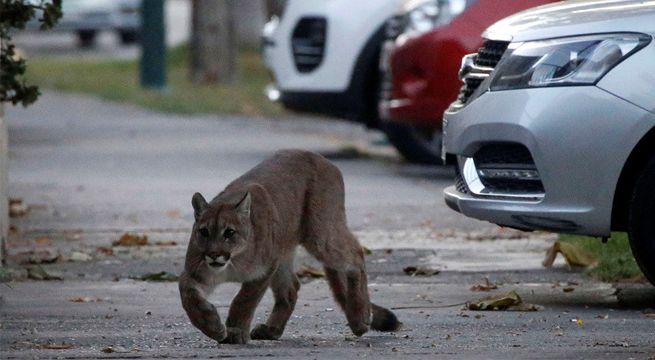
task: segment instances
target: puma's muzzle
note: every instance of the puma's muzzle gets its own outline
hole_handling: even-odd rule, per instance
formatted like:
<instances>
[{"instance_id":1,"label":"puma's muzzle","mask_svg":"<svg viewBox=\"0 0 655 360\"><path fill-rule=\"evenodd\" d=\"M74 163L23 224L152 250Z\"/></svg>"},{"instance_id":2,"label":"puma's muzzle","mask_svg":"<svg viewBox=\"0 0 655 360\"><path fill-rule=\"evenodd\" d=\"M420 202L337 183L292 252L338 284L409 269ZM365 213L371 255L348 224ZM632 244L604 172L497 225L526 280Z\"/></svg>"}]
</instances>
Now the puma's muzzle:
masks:
<instances>
[{"instance_id":1,"label":"puma's muzzle","mask_svg":"<svg viewBox=\"0 0 655 360\"><path fill-rule=\"evenodd\" d=\"M219 254L214 253L214 254L205 255L205 260L207 264L211 267L216 268L221 268L225 266L228 262L230 259L230 255L229 253Z\"/></svg>"}]
</instances>

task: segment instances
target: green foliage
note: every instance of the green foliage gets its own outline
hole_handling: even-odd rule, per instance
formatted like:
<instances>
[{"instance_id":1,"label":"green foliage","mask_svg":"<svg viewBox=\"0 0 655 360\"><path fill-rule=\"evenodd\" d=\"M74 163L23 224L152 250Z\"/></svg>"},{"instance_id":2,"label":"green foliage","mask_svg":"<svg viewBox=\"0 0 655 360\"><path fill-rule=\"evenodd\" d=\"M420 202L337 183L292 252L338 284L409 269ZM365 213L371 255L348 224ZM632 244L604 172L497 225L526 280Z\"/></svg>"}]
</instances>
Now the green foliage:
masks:
<instances>
[{"instance_id":1,"label":"green foliage","mask_svg":"<svg viewBox=\"0 0 655 360\"><path fill-rule=\"evenodd\" d=\"M15 105L20 103L24 106L34 103L40 94L37 86L27 84L24 77L26 70L26 61L18 56L12 43L11 31L17 29L24 29L26 24L37 14L37 9L43 15L38 19L42 30L52 28L62 16L61 7L61 0L53 0L49 1L43 0L38 1L22 0L0 0L0 102L10 102Z\"/></svg>"},{"instance_id":2,"label":"green foliage","mask_svg":"<svg viewBox=\"0 0 655 360\"><path fill-rule=\"evenodd\" d=\"M41 87L55 90L95 95L108 100L127 102L166 112L192 114L196 113L245 114L253 116L278 116L284 112L279 104L270 102L264 94L264 88L271 80L268 70L264 67L261 55L258 51L243 50L238 54L239 80L233 84L204 85L200 86L189 81L189 50L187 45L168 49L167 56L168 87L161 91L145 90L139 84L138 60L124 60L81 58L43 57L32 59L27 74L29 81L34 81Z\"/></svg>"},{"instance_id":3,"label":"green foliage","mask_svg":"<svg viewBox=\"0 0 655 360\"><path fill-rule=\"evenodd\" d=\"M568 242L592 253L598 260L598 266L588 271L591 275L603 281L615 282L618 281L640 281L644 279L643 275L638 266L632 254L627 235L624 233L613 233L611 238L605 245L597 238L568 235L560 235L560 240L564 242Z\"/></svg>"}]
</instances>

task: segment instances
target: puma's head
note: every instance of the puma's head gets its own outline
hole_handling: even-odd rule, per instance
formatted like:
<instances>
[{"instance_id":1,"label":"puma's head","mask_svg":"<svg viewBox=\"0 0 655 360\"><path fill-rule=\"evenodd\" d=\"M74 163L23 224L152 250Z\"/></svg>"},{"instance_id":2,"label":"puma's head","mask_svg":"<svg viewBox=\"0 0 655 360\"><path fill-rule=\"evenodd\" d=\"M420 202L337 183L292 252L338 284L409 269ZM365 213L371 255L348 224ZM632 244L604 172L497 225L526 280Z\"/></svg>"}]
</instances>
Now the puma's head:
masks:
<instances>
[{"instance_id":1,"label":"puma's head","mask_svg":"<svg viewBox=\"0 0 655 360\"><path fill-rule=\"evenodd\" d=\"M192 198L192 203L194 210L195 221L191 238L192 245L198 249L207 265L215 269L221 269L232 259L245 251L249 243L252 243L251 239L253 231L250 218L251 198L250 192L246 192L217 201L216 200L209 204L200 193L195 193Z\"/></svg>"}]
</instances>

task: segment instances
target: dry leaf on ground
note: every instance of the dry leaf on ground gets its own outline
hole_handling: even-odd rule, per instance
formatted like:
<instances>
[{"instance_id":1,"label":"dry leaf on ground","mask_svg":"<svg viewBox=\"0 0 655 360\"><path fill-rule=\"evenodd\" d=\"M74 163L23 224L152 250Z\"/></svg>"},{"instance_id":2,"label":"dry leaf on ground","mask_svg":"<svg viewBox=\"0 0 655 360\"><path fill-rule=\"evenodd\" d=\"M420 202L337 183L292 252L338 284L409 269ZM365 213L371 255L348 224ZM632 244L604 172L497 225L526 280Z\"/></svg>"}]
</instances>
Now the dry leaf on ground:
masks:
<instances>
[{"instance_id":1,"label":"dry leaf on ground","mask_svg":"<svg viewBox=\"0 0 655 360\"><path fill-rule=\"evenodd\" d=\"M169 218L176 219L182 218L179 210L169 210L171 211L167 211L166 214Z\"/></svg>"},{"instance_id":2,"label":"dry leaf on ground","mask_svg":"<svg viewBox=\"0 0 655 360\"><path fill-rule=\"evenodd\" d=\"M164 241L157 241L155 244L155 245L160 246L177 246L177 242L172 240L168 240Z\"/></svg>"},{"instance_id":3,"label":"dry leaf on ground","mask_svg":"<svg viewBox=\"0 0 655 360\"><path fill-rule=\"evenodd\" d=\"M542 309L542 307L538 305L524 303L521 298L515 290L508 292L508 293L487 297L467 303L466 308L470 310L483 311L537 311Z\"/></svg>"},{"instance_id":4,"label":"dry leaf on ground","mask_svg":"<svg viewBox=\"0 0 655 360\"><path fill-rule=\"evenodd\" d=\"M321 269L306 265L303 265L297 270L296 275L300 278L323 278L326 276L324 271Z\"/></svg>"},{"instance_id":5,"label":"dry leaf on ground","mask_svg":"<svg viewBox=\"0 0 655 360\"><path fill-rule=\"evenodd\" d=\"M83 303L98 302L102 302L102 299L94 297L72 297L67 299L68 301L78 303Z\"/></svg>"},{"instance_id":6,"label":"dry leaf on ground","mask_svg":"<svg viewBox=\"0 0 655 360\"><path fill-rule=\"evenodd\" d=\"M114 255L113 250L111 247L104 246L100 246L96 248L97 251L107 256L112 256Z\"/></svg>"},{"instance_id":7,"label":"dry leaf on ground","mask_svg":"<svg viewBox=\"0 0 655 360\"><path fill-rule=\"evenodd\" d=\"M104 348L103 347L102 352L107 353L128 353L132 351L125 348L126 347L118 346L108 346Z\"/></svg>"},{"instance_id":8,"label":"dry leaf on ground","mask_svg":"<svg viewBox=\"0 0 655 360\"><path fill-rule=\"evenodd\" d=\"M145 234L141 236L136 234L124 233L120 239L112 243L113 246L143 246L148 244L148 238Z\"/></svg>"},{"instance_id":9,"label":"dry leaf on ground","mask_svg":"<svg viewBox=\"0 0 655 360\"><path fill-rule=\"evenodd\" d=\"M80 230L69 230L64 232L64 236L66 240L79 240L81 239L82 231Z\"/></svg>"},{"instance_id":10,"label":"dry leaf on ground","mask_svg":"<svg viewBox=\"0 0 655 360\"><path fill-rule=\"evenodd\" d=\"M56 343L48 343L46 344L35 344L35 347L39 349L63 350L73 348L74 346L73 344L63 343L60 344Z\"/></svg>"},{"instance_id":11,"label":"dry leaf on ground","mask_svg":"<svg viewBox=\"0 0 655 360\"><path fill-rule=\"evenodd\" d=\"M568 266L571 267L590 267L596 265L596 259L592 254L570 243L561 242L559 240L554 242L553 246L547 250L545 259L542 263L544 267L551 267L558 253L561 253L564 257Z\"/></svg>"},{"instance_id":12,"label":"dry leaf on ground","mask_svg":"<svg viewBox=\"0 0 655 360\"><path fill-rule=\"evenodd\" d=\"M408 266L403 269L404 273L411 276L431 276L439 274L441 270L428 267L420 266Z\"/></svg>"},{"instance_id":13,"label":"dry leaf on ground","mask_svg":"<svg viewBox=\"0 0 655 360\"><path fill-rule=\"evenodd\" d=\"M56 273L49 273L44 270L41 266L35 266L27 268L28 279L37 280L47 280L45 281L54 280L63 280L63 278L60 274Z\"/></svg>"},{"instance_id":14,"label":"dry leaf on ground","mask_svg":"<svg viewBox=\"0 0 655 360\"><path fill-rule=\"evenodd\" d=\"M19 264L23 265L26 264L35 264L52 263L58 260L59 254L57 250L53 248L39 248L39 249L23 251L16 254L12 256L13 260Z\"/></svg>"},{"instance_id":15,"label":"dry leaf on ground","mask_svg":"<svg viewBox=\"0 0 655 360\"><path fill-rule=\"evenodd\" d=\"M470 289L472 291L484 292L497 289L498 288L496 284L490 283L488 278L484 278L484 283L477 284L472 286Z\"/></svg>"},{"instance_id":16,"label":"dry leaf on ground","mask_svg":"<svg viewBox=\"0 0 655 360\"><path fill-rule=\"evenodd\" d=\"M75 251L70 254L70 256L69 260L73 262L87 262L92 260L92 257L88 254L83 252Z\"/></svg>"},{"instance_id":17,"label":"dry leaf on ground","mask_svg":"<svg viewBox=\"0 0 655 360\"><path fill-rule=\"evenodd\" d=\"M178 276L172 273L164 271L156 273L150 273L143 275L140 277L132 277L132 279L140 280L145 281L166 282L169 281L176 281L180 278Z\"/></svg>"},{"instance_id":18,"label":"dry leaf on ground","mask_svg":"<svg viewBox=\"0 0 655 360\"><path fill-rule=\"evenodd\" d=\"M39 247L47 246L51 245L51 240L47 237L40 237L33 240L35 245Z\"/></svg>"},{"instance_id":19,"label":"dry leaf on ground","mask_svg":"<svg viewBox=\"0 0 655 360\"><path fill-rule=\"evenodd\" d=\"M14 217L20 217L24 216L29 212L29 208L28 206L24 204L22 199L9 199L9 216L13 218Z\"/></svg>"}]
</instances>

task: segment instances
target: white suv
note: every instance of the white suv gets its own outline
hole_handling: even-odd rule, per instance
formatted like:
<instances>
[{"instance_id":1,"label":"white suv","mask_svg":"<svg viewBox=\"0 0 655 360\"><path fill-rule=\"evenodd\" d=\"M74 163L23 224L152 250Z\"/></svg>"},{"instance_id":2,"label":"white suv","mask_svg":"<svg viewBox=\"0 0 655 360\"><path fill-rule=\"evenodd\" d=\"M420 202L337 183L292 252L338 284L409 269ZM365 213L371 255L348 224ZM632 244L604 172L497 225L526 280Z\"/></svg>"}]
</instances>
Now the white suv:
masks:
<instances>
[{"instance_id":1,"label":"white suv","mask_svg":"<svg viewBox=\"0 0 655 360\"><path fill-rule=\"evenodd\" d=\"M379 82L378 66L381 46L385 38L385 22L399 10L407 0L289 0L281 17L273 17L263 30L263 53L265 61L274 78L274 84L266 90L270 99L279 101L289 109L351 119L373 126L377 126L377 101Z\"/></svg>"},{"instance_id":2,"label":"white suv","mask_svg":"<svg viewBox=\"0 0 655 360\"><path fill-rule=\"evenodd\" d=\"M480 52L463 58L460 76L465 83L458 99L444 115L444 154L448 162L456 163L459 173L456 185L445 189L446 204L465 215L507 226L524 229L545 229L560 232L608 237L611 231L627 231L634 254L646 277L655 285L655 95L655 45L652 40L655 30L655 3L651 1L573 1L539 7L507 18L488 28L484 35L487 40Z\"/></svg>"}]
</instances>

